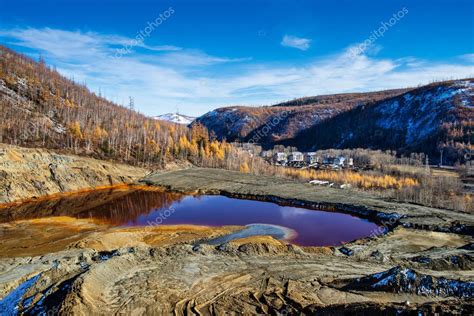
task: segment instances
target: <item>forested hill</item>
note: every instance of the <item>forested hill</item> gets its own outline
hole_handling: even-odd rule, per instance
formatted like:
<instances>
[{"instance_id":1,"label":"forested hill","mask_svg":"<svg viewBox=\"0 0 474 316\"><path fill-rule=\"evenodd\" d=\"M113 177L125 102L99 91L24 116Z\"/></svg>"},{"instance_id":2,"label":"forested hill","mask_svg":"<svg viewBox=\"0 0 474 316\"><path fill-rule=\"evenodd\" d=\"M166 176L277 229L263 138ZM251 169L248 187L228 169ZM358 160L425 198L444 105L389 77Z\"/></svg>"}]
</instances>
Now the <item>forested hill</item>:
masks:
<instances>
[{"instance_id":1,"label":"forested hill","mask_svg":"<svg viewBox=\"0 0 474 316\"><path fill-rule=\"evenodd\" d=\"M219 108L200 117L195 121L204 125L216 134L219 139L226 139L230 141L249 141L271 147L276 142L294 137L300 132L328 119L362 104L365 104L401 94L409 89L398 89L375 92L339 94L301 98L271 106L259 107L250 107L240 106ZM270 131L265 130L270 126Z\"/></svg>"},{"instance_id":2,"label":"forested hill","mask_svg":"<svg viewBox=\"0 0 474 316\"><path fill-rule=\"evenodd\" d=\"M209 140L209 133L204 127L197 125L193 129L149 118L137 112L116 104L88 90L86 86L77 83L62 76L56 71L47 66L43 60L37 62L0 45L0 142L28 147L39 147L60 150L102 159L109 159L139 165L161 165L173 160L189 160L197 165L218 166L224 164L227 156L231 156L232 147L228 144Z\"/></svg>"},{"instance_id":3,"label":"forested hill","mask_svg":"<svg viewBox=\"0 0 474 316\"><path fill-rule=\"evenodd\" d=\"M397 150L401 153L422 152L430 155L433 161L438 161L443 151L443 163L453 164L457 162L464 162L468 156L474 142L474 79L459 80L435 83L421 87L397 96L355 108L332 118L301 132L293 138L284 142L287 145L297 146L304 150L334 148L369 148Z\"/></svg>"},{"instance_id":4,"label":"forested hill","mask_svg":"<svg viewBox=\"0 0 474 316\"><path fill-rule=\"evenodd\" d=\"M434 83L416 88L363 93L337 94L302 98L266 107L228 107L217 109L206 114L196 120L222 139L245 141L260 144L264 147L271 148L275 145L293 146L305 151L332 148L359 148L395 150L402 154L409 154L413 152L422 152L431 156L433 162L437 162L436 158L440 157L443 150L445 163L453 164L457 162L464 162L474 143L474 79L466 79Z\"/></svg>"}]
</instances>

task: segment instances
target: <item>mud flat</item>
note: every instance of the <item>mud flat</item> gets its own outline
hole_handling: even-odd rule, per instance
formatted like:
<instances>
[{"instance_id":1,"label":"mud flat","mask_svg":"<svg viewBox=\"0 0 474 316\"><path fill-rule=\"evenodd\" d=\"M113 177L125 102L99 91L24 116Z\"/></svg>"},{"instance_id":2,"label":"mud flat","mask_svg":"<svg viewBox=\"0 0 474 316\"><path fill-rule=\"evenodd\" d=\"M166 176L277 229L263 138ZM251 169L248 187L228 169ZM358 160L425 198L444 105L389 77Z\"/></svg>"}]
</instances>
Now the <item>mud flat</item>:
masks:
<instances>
[{"instance_id":1,"label":"mud flat","mask_svg":"<svg viewBox=\"0 0 474 316\"><path fill-rule=\"evenodd\" d=\"M4 246L0 247L0 315L10 310L33 314L44 312L85 315L99 315L116 313L162 315L220 315L225 313L250 314L306 314L337 315L342 313L379 314L438 313L473 314L474 274L473 239L469 229L474 220L472 215L385 201L365 194L315 187L278 178L260 177L210 169L191 169L150 176L142 181L177 191L218 194L330 209L341 209L350 213L380 221L394 218L387 234L355 241L336 247L301 247L267 236L238 235L244 227L206 227L189 225L149 227L113 227L86 219L72 220L67 218L23 219L0 224L0 232Z\"/></svg>"}]
</instances>

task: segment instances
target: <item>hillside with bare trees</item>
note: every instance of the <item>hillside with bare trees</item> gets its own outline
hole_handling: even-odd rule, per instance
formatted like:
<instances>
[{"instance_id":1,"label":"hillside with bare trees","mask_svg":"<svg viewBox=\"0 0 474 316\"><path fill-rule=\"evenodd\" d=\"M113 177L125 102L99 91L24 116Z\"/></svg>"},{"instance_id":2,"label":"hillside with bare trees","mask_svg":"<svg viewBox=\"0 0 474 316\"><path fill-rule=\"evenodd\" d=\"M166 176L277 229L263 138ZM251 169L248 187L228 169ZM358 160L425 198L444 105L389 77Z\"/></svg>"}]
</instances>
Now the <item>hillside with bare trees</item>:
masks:
<instances>
[{"instance_id":1,"label":"hillside with bare trees","mask_svg":"<svg viewBox=\"0 0 474 316\"><path fill-rule=\"evenodd\" d=\"M89 91L85 85L77 83L60 75L56 70L48 67L42 59L37 62L0 45L0 142L27 147L40 147L102 159L113 160L136 165L161 167L172 161L189 161L196 165L234 169L239 169L250 158L245 153L234 148L228 143L210 139L207 129L201 125L195 125L192 129L179 125L155 120L129 108L115 104L101 96Z\"/></svg>"}]
</instances>

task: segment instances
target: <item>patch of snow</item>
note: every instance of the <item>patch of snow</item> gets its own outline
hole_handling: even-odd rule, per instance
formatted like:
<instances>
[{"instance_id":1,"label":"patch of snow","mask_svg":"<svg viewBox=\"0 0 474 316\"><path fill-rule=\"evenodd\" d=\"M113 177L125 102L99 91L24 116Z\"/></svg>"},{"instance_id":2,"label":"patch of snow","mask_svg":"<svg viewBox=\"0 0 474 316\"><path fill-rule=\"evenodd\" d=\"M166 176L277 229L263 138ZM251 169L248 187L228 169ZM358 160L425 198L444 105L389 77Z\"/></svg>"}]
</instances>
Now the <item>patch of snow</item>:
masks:
<instances>
[{"instance_id":1,"label":"patch of snow","mask_svg":"<svg viewBox=\"0 0 474 316\"><path fill-rule=\"evenodd\" d=\"M41 273L33 277L20 284L17 288L12 291L5 297L0 301L0 315L18 315L19 306L18 306L21 302L23 297L30 288L36 283L39 278Z\"/></svg>"},{"instance_id":2,"label":"patch of snow","mask_svg":"<svg viewBox=\"0 0 474 316\"><path fill-rule=\"evenodd\" d=\"M474 81L464 80L462 81L457 81L453 84L456 86L459 86L469 88L474 88Z\"/></svg>"},{"instance_id":3,"label":"patch of snow","mask_svg":"<svg viewBox=\"0 0 474 316\"><path fill-rule=\"evenodd\" d=\"M196 118L194 117L184 115L176 113L169 113L165 114L154 117L154 119L158 120L165 121L177 124L183 124L188 125L192 123Z\"/></svg>"},{"instance_id":4,"label":"patch of snow","mask_svg":"<svg viewBox=\"0 0 474 316\"><path fill-rule=\"evenodd\" d=\"M406 268L402 270L401 273L403 275L409 280L411 281L415 281L416 277L416 275L414 271L409 269L406 269Z\"/></svg>"},{"instance_id":5,"label":"patch of snow","mask_svg":"<svg viewBox=\"0 0 474 316\"><path fill-rule=\"evenodd\" d=\"M317 185L328 185L331 183L328 181L317 180L313 180L309 182L310 184Z\"/></svg>"},{"instance_id":6,"label":"patch of snow","mask_svg":"<svg viewBox=\"0 0 474 316\"><path fill-rule=\"evenodd\" d=\"M211 111L204 115L204 117L214 117L218 115L218 112L216 110L212 110L214 111Z\"/></svg>"},{"instance_id":7,"label":"patch of snow","mask_svg":"<svg viewBox=\"0 0 474 316\"><path fill-rule=\"evenodd\" d=\"M390 284L395 282L395 275L391 274L393 275L388 275L388 276L380 280L376 283L371 286L374 288L382 287L384 286L388 286Z\"/></svg>"},{"instance_id":8,"label":"patch of snow","mask_svg":"<svg viewBox=\"0 0 474 316\"><path fill-rule=\"evenodd\" d=\"M466 83L448 86L441 86L415 94L412 92L404 94L401 98L389 100L380 104L376 110L380 115L376 123L379 128L395 130L400 133L405 133L405 144L414 144L433 133L438 128L439 122L447 111L454 107L453 97L460 96L461 105L467 106L471 105L470 89L472 82L466 82Z\"/></svg>"}]
</instances>

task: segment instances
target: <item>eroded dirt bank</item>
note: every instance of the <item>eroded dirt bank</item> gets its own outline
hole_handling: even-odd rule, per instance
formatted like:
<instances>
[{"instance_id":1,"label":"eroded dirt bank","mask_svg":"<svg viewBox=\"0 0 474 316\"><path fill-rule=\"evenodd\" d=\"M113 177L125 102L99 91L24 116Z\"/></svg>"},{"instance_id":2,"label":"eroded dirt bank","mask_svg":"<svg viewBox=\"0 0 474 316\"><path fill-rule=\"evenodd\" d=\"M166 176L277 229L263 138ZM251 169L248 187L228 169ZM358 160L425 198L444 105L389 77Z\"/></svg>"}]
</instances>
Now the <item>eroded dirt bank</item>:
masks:
<instances>
[{"instance_id":1,"label":"eroded dirt bank","mask_svg":"<svg viewBox=\"0 0 474 316\"><path fill-rule=\"evenodd\" d=\"M12 202L16 200L53 194L116 184L133 182L142 177L147 173L145 169L72 155L65 155L42 149L31 149L8 145L0 143L0 203Z\"/></svg>"},{"instance_id":2,"label":"eroded dirt bank","mask_svg":"<svg viewBox=\"0 0 474 316\"><path fill-rule=\"evenodd\" d=\"M389 233L383 236L356 241L340 247L299 247L267 237L251 237L211 246L205 241L237 231L242 227L152 226L144 228L117 228L87 219L73 220L68 217L52 219L32 219L15 214L9 218L24 219L0 223L2 242L0 249L0 314L9 308L16 307L18 311L33 314L51 311L55 313L86 315L107 315L120 313L134 315L220 315L225 313L333 315L359 313L363 315L384 314L388 315L434 313L473 314L474 276L473 238L468 229L474 220L472 215L384 201L364 194L309 186L278 178L260 177L210 169L193 169L166 173L146 178L145 183L162 185L177 191L189 192L222 193L244 197L281 199L278 202L315 203L328 207L341 206L352 212L370 217L397 219Z\"/></svg>"}]
</instances>

